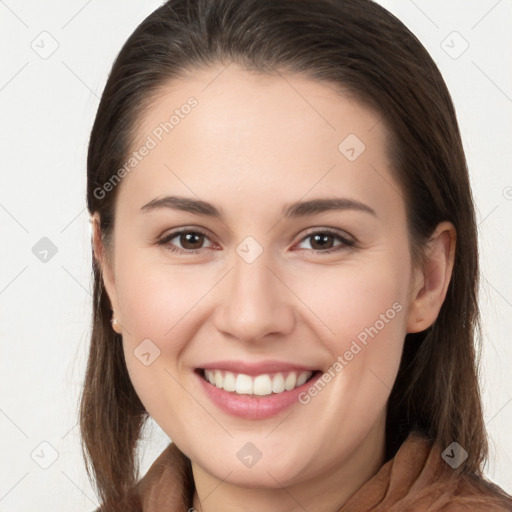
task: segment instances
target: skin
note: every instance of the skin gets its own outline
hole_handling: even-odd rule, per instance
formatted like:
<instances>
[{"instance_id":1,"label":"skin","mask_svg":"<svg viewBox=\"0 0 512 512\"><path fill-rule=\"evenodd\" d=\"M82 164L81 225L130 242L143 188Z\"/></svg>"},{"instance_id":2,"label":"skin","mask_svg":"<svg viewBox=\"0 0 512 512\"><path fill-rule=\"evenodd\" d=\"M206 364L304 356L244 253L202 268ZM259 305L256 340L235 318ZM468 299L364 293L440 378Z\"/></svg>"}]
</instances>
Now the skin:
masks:
<instances>
[{"instance_id":1,"label":"skin","mask_svg":"<svg viewBox=\"0 0 512 512\"><path fill-rule=\"evenodd\" d=\"M325 84L300 76L254 74L233 65L201 70L170 84L162 91L138 126L135 150L172 111L193 95L199 103L122 181L118 194L112 252L102 245L96 214L93 235L95 252L122 336L127 365L133 385L150 415L191 460L196 488L194 508L207 511L336 511L384 462L386 404L397 373L405 334L426 329L437 317L451 277L456 233L450 222L440 224L425 251L428 257L425 274L412 265L403 196L386 153L388 138L381 116ZM250 420L223 413L206 397L193 370L206 362L230 359L257 361L272 359L314 366L326 372L364 329L371 326L396 302L403 307L333 379L306 405L297 403L279 415L265 420ZM283 218L282 209L293 201L342 196L368 204L377 215L355 210L329 211L298 218ZM209 201L225 214L223 220L167 208L142 213L141 206L165 194ZM179 227L202 228L210 237L196 242L197 254L176 254L155 241ZM310 237L312 227L317 234L328 228L356 242L352 247L343 245L336 237L327 240L336 250L328 254ZM337 149L341 141L352 132L367 146L352 163ZM235 249L249 235L264 249L261 255L249 265ZM147 337L160 349L160 355L147 367L133 353ZM249 441L261 451L263 457L249 469L238 459L237 452ZM186 239L172 238L174 246L187 251Z\"/></svg>"}]
</instances>

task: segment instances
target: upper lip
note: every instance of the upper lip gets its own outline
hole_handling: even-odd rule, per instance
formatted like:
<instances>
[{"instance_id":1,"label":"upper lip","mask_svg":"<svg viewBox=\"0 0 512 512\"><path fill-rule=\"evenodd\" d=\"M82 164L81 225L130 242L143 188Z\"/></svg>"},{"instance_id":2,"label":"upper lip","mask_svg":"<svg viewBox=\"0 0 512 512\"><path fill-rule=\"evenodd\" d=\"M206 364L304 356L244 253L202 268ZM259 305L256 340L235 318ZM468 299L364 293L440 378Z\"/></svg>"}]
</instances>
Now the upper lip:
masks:
<instances>
[{"instance_id":1,"label":"upper lip","mask_svg":"<svg viewBox=\"0 0 512 512\"><path fill-rule=\"evenodd\" d=\"M215 370L222 370L249 375L256 375L281 372L291 372L295 371L299 372L304 371L316 371L318 368L286 362L274 360L269 360L258 362L249 362L238 360L226 360L222 361L217 361L203 364L198 368L202 369Z\"/></svg>"}]
</instances>

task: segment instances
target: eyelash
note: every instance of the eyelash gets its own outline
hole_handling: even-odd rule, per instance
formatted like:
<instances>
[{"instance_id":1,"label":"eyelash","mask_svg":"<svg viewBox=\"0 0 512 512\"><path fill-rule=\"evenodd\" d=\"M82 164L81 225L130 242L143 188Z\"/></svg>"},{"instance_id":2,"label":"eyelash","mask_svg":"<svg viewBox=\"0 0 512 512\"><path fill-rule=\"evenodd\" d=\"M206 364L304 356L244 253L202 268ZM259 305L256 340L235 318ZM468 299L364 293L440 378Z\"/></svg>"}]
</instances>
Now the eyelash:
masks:
<instances>
[{"instance_id":1,"label":"eyelash","mask_svg":"<svg viewBox=\"0 0 512 512\"><path fill-rule=\"evenodd\" d=\"M189 229L185 228L172 232L165 236L157 242L157 245L162 246L166 246L166 249L174 253L183 254L196 254L205 248L195 249L191 249L185 250L174 247L168 242L178 236L184 234L200 234L209 240L209 235L200 229ZM311 249L306 251L321 255L327 254L351 247L355 246L355 241L349 239L344 237L337 232L329 229L316 230L308 233L299 241L299 244L316 234L328 235L337 238L341 243L341 244L330 249L324 250L317 250Z\"/></svg>"}]
</instances>

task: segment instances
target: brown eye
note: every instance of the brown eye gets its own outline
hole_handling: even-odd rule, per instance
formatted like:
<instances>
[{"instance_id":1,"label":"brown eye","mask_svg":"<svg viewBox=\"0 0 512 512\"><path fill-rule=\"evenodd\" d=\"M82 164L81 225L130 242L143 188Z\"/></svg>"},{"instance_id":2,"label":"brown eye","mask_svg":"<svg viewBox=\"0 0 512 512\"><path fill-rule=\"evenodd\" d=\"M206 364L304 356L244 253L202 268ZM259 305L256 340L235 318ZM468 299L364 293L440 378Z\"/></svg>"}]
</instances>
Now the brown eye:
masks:
<instances>
[{"instance_id":1,"label":"brown eye","mask_svg":"<svg viewBox=\"0 0 512 512\"><path fill-rule=\"evenodd\" d=\"M310 236L312 249L316 250L331 249L334 245L334 237L329 234L317 234Z\"/></svg>"},{"instance_id":2,"label":"brown eye","mask_svg":"<svg viewBox=\"0 0 512 512\"><path fill-rule=\"evenodd\" d=\"M207 235L199 231L181 229L183 230L172 232L156 243L163 246L172 252L188 254L187 253L191 254L199 252L203 248L211 247L212 245ZM209 241L209 245L205 246L204 247L205 241Z\"/></svg>"},{"instance_id":3,"label":"brown eye","mask_svg":"<svg viewBox=\"0 0 512 512\"><path fill-rule=\"evenodd\" d=\"M192 232L184 233L178 236L179 242L180 240L181 246L185 249L192 250L200 248L204 242L204 235L198 233Z\"/></svg>"},{"instance_id":4,"label":"brown eye","mask_svg":"<svg viewBox=\"0 0 512 512\"><path fill-rule=\"evenodd\" d=\"M311 233L302 239L300 243L301 244L308 242L310 247L300 247L304 249L322 254L336 251L353 246L354 246L355 242L343 236L336 232L326 231L317 231Z\"/></svg>"}]
</instances>

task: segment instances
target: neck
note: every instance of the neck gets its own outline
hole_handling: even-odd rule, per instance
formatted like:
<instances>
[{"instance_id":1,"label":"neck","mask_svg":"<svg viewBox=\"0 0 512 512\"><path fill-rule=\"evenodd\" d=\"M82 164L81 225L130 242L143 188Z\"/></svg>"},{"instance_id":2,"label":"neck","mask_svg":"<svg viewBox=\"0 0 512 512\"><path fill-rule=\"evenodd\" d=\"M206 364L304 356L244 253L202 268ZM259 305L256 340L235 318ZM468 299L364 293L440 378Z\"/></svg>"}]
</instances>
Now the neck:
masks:
<instances>
[{"instance_id":1,"label":"neck","mask_svg":"<svg viewBox=\"0 0 512 512\"><path fill-rule=\"evenodd\" d=\"M385 415L378 420L364 440L356 448L349 457L341 461L334 467L328 468L322 473L288 486L280 486L276 488L253 488L241 487L219 479L208 473L192 462L192 468L196 490L194 494L193 507L196 512L233 512L243 510L247 512L259 512L263 509L267 512L324 512L328 511L337 512L349 498L381 468L385 459Z\"/></svg>"}]
</instances>

